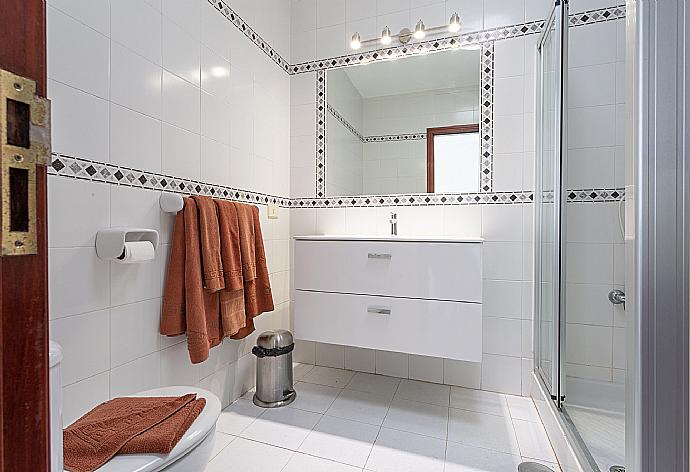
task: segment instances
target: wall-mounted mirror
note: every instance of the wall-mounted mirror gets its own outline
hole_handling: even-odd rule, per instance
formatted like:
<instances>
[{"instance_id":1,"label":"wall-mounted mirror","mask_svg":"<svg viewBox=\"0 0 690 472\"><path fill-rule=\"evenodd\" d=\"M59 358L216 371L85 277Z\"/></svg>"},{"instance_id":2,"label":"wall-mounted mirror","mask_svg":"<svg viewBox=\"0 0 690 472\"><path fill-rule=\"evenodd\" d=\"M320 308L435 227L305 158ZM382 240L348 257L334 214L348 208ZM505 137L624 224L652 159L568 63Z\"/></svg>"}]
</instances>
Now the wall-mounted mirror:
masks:
<instances>
[{"instance_id":1,"label":"wall-mounted mirror","mask_svg":"<svg viewBox=\"0 0 690 472\"><path fill-rule=\"evenodd\" d=\"M326 195L355 195L417 193L449 193L478 192L480 188L480 116L480 50L456 49L442 52L329 70L326 77Z\"/></svg>"}]
</instances>

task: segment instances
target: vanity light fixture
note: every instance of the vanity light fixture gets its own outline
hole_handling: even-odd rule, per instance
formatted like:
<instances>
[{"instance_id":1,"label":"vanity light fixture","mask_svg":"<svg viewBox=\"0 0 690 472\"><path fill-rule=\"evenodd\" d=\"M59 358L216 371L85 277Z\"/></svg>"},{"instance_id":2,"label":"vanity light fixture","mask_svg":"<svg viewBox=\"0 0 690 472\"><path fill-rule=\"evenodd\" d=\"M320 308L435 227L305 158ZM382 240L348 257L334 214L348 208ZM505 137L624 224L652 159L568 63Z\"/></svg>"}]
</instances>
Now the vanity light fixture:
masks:
<instances>
[{"instance_id":1,"label":"vanity light fixture","mask_svg":"<svg viewBox=\"0 0 690 472\"><path fill-rule=\"evenodd\" d=\"M382 34L380 40L381 44L386 45L387 45L391 44L392 40L391 32L388 26L387 26L383 29Z\"/></svg>"},{"instance_id":2,"label":"vanity light fixture","mask_svg":"<svg viewBox=\"0 0 690 472\"><path fill-rule=\"evenodd\" d=\"M455 11L450 18L450 22L448 28L449 32L455 33L461 30L461 20L459 16Z\"/></svg>"},{"instance_id":3,"label":"vanity light fixture","mask_svg":"<svg viewBox=\"0 0 690 472\"><path fill-rule=\"evenodd\" d=\"M452 15L448 24L444 25L427 28L421 18L417 23L413 31L407 28L403 28L398 34L393 35L387 25L383 30L380 37L376 38L362 40L358 31L352 35L350 44L351 48L355 50L359 49L363 46L372 46L376 44L380 44L386 46L391 44L393 39L397 39L401 44L406 44L410 42L412 38L419 40L423 39L428 35L436 35L450 32L454 34L458 33L461 29L462 25L462 20L456 11Z\"/></svg>"},{"instance_id":4,"label":"vanity light fixture","mask_svg":"<svg viewBox=\"0 0 690 472\"><path fill-rule=\"evenodd\" d=\"M417 39L423 39L426 35L425 25L424 24L422 20L420 19L417 23L415 27L414 33L414 37Z\"/></svg>"},{"instance_id":5,"label":"vanity light fixture","mask_svg":"<svg viewBox=\"0 0 690 472\"><path fill-rule=\"evenodd\" d=\"M351 48L356 50L361 48L362 43L361 42L361 38L358 32L356 32L356 33L352 35L351 41L350 46L351 44Z\"/></svg>"}]
</instances>

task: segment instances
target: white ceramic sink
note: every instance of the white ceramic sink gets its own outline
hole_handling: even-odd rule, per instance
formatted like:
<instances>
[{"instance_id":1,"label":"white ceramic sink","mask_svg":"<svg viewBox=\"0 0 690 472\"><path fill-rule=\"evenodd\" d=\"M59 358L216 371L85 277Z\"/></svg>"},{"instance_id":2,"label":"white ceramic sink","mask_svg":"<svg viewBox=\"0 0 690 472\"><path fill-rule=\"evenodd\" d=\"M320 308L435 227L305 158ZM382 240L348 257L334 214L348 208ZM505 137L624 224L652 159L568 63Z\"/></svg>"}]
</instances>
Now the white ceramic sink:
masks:
<instances>
[{"instance_id":1,"label":"white ceramic sink","mask_svg":"<svg viewBox=\"0 0 690 472\"><path fill-rule=\"evenodd\" d=\"M295 236L294 239L299 240L321 240L325 241L329 240L338 241L374 241L393 242L397 241L402 242L455 242L453 243L463 242L474 243L483 242L483 239L478 237L447 237L425 236L392 236L370 235L308 235L306 236Z\"/></svg>"}]
</instances>

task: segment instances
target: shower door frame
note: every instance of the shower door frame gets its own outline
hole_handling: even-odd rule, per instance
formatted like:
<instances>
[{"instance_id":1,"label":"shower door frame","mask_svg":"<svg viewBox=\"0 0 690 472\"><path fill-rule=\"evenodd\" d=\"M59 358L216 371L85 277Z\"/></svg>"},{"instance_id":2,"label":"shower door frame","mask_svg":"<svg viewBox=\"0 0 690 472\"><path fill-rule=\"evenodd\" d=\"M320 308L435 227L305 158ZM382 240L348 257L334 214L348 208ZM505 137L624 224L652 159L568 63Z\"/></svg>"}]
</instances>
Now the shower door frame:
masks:
<instances>
[{"instance_id":1,"label":"shower door frame","mask_svg":"<svg viewBox=\"0 0 690 472\"><path fill-rule=\"evenodd\" d=\"M558 176L554 181L553 197L554 203L553 261L555 266L553 283L554 295L552 302L553 324L550 380L543 377L548 374L541 369L541 314L540 310L541 292L541 280L540 272L542 257L541 243L542 223L540 214L543 195L541 188L535 189L534 279L534 354L535 364L534 369L559 409L565 397L565 377L564 373L565 351L565 294L566 242L564 236L566 232L564 215L566 202L565 193L566 172L565 159L567 151L567 111L564 107L567 96L568 14L568 0L556 0L537 43L536 100L536 122L538 135L543 118L542 105L543 88L542 73L544 66L543 46L553 26L557 35L557 45L561 58L557 66L557 98L554 116L555 124L554 155L558 154L558 158L554 160L554 175ZM542 181L542 168L539 158L543 151L541 139L536 139L535 181L539 188Z\"/></svg>"}]
</instances>

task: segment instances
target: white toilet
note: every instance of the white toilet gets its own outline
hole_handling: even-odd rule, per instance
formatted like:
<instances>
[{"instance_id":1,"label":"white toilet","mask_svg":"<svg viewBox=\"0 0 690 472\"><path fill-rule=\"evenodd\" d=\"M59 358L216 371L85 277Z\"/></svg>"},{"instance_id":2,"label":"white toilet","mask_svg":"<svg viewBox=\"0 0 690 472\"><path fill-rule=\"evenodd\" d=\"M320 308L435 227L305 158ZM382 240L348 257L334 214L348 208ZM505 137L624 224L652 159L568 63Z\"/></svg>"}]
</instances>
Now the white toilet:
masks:
<instances>
[{"instance_id":1,"label":"white toilet","mask_svg":"<svg viewBox=\"0 0 690 472\"><path fill-rule=\"evenodd\" d=\"M194 393L206 399L206 406L172 451L168 455L152 454L117 455L99 469L98 472L202 472L209 461L214 444L216 424L221 411L220 400L212 393L195 387L173 386L150 390L131 395L132 396L178 396L189 393ZM59 345L50 341L50 392L51 422L51 472L63 472L62 451L62 396L60 370L60 363L62 359L62 351Z\"/></svg>"}]
</instances>

